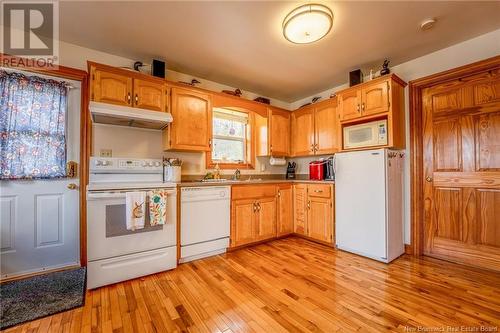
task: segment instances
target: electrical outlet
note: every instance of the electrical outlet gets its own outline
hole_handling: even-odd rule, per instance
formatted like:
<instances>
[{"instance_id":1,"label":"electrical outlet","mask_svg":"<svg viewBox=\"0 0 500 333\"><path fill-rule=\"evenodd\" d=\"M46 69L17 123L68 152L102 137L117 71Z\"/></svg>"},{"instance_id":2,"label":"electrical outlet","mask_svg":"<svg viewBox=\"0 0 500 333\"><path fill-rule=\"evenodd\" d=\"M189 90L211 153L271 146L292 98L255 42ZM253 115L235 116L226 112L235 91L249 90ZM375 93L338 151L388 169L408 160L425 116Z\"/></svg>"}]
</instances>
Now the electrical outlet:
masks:
<instances>
[{"instance_id":1,"label":"electrical outlet","mask_svg":"<svg viewBox=\"0 0 500 333\"><path fill-rule=\"evenodd\" d=\"M260 163L260 171L263 172L266 170L266 166L263 162L261 165Z\"/></svg>"},{"instance_id":2,"label":"electrical outlet","mask_svg":"<svg viewBox=\"0 0 500 333\"><path fill-rule=\"evenodd\" d=\"M100 157L112 157L112 149L100 149Z\"/></svg>"}]
</instances>

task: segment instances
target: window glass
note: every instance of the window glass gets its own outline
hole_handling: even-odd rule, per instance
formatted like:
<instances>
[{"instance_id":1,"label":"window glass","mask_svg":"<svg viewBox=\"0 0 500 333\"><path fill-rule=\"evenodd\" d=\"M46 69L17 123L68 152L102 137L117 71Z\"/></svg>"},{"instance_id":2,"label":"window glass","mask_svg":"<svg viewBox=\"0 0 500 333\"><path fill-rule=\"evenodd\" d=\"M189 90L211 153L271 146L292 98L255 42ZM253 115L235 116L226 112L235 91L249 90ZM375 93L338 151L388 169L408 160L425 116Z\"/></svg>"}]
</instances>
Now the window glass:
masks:
<instances>
[{"instance_id":1,"label":"window glass","mask_svg":"<svg viewBox=\"0 0 500 333\"><path fill-rule=\"evenodd\" d=\"M227 110L229 111L215 111L213 114L213 135L212 158L212 162L233 163L246 163L246 128L247 126L248 118L246 113Z\"/></svg>"}]
</instances>

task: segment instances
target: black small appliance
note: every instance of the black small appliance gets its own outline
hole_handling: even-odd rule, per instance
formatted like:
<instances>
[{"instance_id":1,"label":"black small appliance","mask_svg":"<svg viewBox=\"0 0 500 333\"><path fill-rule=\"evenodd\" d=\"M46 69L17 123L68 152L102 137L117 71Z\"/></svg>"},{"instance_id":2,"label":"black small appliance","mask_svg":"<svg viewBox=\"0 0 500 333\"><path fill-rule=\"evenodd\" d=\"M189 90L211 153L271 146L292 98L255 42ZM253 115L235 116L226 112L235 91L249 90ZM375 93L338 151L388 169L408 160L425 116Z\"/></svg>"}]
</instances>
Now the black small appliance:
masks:
<instances>
[{"instance_id":1,"label":"black small appliance","mask_svg":"<svg viewBox=\"0 0 500 333\"><path fill-rule=\"evenodd\" d=\"M154 76L162 78L165 78L165 62L160 60L153 59L151 69L151 74Z\"/></svg>"},{"instance_id":2,"label":"black small appliance","mask_svg":"<svg viewBox=\"0 0 500 333\"><path fill-rule=\"evenodd\" d=\"M326 161L326 164L324 168L324 180L328 180L333 181L335 178L334 169L334 165L335 161L334 160L334 156L330 156Z\"/></svg>"},{"instance_id":3,"label":"black small appliance","mask_svg":"<svg viewBox=\"0 0 500 333\"><path fill-rule=\"evenodd\" d=\"M360 69L359 69L349 72L349 86L351 87L356 85L362 83L363 78L363 74Z\"/></svg>"},{"instance_id":4,"label":"black small appliance","mask_svg":"<svg viewBox=\"0 0 500 333\"><path fill-rule=\"evenodd\" d=\"M287 179L295 179L296 163L294 162L289 162L287 167L286 178Z\"/></svg>"}]
</instances>

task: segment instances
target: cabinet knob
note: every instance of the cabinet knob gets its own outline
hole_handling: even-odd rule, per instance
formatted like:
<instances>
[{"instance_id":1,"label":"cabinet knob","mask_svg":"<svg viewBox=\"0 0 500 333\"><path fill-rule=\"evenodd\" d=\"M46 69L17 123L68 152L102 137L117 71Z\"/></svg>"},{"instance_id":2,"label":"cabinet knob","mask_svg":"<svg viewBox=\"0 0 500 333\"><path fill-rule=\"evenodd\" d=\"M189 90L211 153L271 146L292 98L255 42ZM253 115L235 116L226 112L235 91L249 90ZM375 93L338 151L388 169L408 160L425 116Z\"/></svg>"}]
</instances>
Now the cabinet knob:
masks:
<instances>
[{"instance_id":1,"label":"cabinet knob","mask_svg":"<svg viewBox=\"0 0 500 333\"><path fill-rule=\"evenodd\" d=\"M365 108L365 103L362 103L362 109L364 112Z\"/></svg>"},{"instance_id":2,"label":"cabinet knob","mask_svg":"<svg viewBox=\"0 0 500 333\"><path fill-rule=\"evenodd\" d=\"M131 96L130 92L128 93L127 94L127 101L129 105L131 101Z\"/></svg>"},{"instance_id":3,"label":"cabinet knob","mask_svg":"<svg viewBox=\"0 0 500 333\"><path fill-rule=\"evenodd\" d=\"M136 106L138 103L138 101L139 99L137 94L135 94L135 100Z\"/></svg>"},{"instance_id":4,"label":"cabinet knob","mask_svg":"<svg viewBox=\"0 0 500 333\"><path fill-rule=\"evenodd\" d=\"M433 180L433 178L429 176L428 176L424 179L428 182L432 182Z\"/></svg>"},{"instance_id":5,"label":"cabinet knob","mask_svg":"<svg viewBox=\"0 0 500 333\"><path fill-rule=\"evenodd\" d=\"M357 104L357 111L359 114L360 110L360 106L361 105Z\"/></svg>"},{"instance_id":6,"label":"cabinet knob","mask_svg":"<svg viewBox=\"0 0 500 333\"><path fill-rule=\"evenodd\" d=\"M74 183L71 183L67 185L67 188L71 190L76 190L78 187L79 186Z\"/></svg>"}]
</instances>

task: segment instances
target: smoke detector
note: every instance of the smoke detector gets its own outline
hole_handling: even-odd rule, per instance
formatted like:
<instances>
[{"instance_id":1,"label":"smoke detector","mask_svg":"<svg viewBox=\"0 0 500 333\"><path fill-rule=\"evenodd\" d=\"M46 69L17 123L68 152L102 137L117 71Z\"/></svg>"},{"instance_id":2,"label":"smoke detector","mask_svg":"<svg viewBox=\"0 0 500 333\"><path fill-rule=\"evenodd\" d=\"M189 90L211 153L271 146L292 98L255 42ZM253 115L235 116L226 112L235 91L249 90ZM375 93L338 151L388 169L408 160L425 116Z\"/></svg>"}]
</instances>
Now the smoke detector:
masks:
<instances>
[{"instance_id":1,"label":"smoke detector","mask_svg":"<svg viewBox=\"0 0 500 333\"><path fill-rule=\"evenodd\" d=\"M420 29L423 31L429 30L434 27L435 23L436 23L436 19L432 18L431 18L423 21L420 26Z\"/></svg>"}]
</instances>

